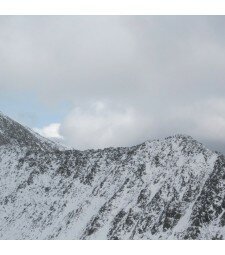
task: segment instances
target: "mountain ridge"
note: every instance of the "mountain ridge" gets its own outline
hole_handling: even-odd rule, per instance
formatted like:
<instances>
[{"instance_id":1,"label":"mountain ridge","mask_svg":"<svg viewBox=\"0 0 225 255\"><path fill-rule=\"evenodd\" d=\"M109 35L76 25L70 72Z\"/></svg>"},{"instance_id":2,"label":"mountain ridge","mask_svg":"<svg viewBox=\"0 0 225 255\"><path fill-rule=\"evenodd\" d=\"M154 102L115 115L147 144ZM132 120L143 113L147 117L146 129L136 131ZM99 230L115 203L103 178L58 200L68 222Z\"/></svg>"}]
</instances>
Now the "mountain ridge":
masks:
<instances>
[{"instance_id":1,"label":"mountain ridge","mask_svg":"<svg viewBox=\"0 0 225 255\"><path fill-rule=\"evenodd\" d=\"M9 128L23 134L18 139L26 140L13 143L0 143L0 239L225 239L225 160L223 155L212 151L189 136L180 134L168 137L162 140L151 140L135 146L82 151L70 149L61 149L44 138L31 132L26 128L15 122L11 125L0 114L0 129L7 128L0 136L4 140L15 138Z\"/></svg>"},{"instance_id":2,"label":"mountain ridge","mask_svg":"<svg viewBox=\"0 0 225 255\"><path fill-rule=\"evenodd\" d=\"M38 134L28 127L24 126L18 122L12 119L5 115L0 111L0 145L2 140L6 143L16 144L20 146L37 147L45 149L60 148L62 149L64 146L60 145L57 143Z\"/></svg>"}]
</instances>

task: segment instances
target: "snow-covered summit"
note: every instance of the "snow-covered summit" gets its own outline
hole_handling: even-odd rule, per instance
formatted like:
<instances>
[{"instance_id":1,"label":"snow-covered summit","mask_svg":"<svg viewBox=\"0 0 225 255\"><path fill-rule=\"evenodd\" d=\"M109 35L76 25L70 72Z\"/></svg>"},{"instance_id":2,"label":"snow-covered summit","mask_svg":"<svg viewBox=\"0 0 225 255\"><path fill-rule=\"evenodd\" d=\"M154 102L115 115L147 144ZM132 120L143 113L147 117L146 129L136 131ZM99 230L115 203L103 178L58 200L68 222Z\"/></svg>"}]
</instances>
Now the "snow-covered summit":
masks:
<instances>
[{"instance_id":1,"label":"snow-covered summit","mask_svg":"<svg viewBox=\"0 0 225 255\"><path fill-rule=\"evenodd\" d=\"M73 150L60 150L52 143L5 116L0 115L0 239L225 239L225 160L223 156L209 150L204 146L189 136L183 135L176 135L160 140L148 141L132 147L110 148L83 151Z\"/></svg>"},{"instance_id":2,"label":"snow-covered summit","mask_svg":"<svg viewBox=\"0 0 225 255\"><path fill-rule=\"evenodd\" d=\"M13 120L7 116L0 112L0 145L5 145L9 144L11 145L23 147L38 148L41 150L48 149L57 148L57 144L52 142L52 141L45 138L36 133L27 127L22 126L21 124Z\"/></svg>"}]
</instances>

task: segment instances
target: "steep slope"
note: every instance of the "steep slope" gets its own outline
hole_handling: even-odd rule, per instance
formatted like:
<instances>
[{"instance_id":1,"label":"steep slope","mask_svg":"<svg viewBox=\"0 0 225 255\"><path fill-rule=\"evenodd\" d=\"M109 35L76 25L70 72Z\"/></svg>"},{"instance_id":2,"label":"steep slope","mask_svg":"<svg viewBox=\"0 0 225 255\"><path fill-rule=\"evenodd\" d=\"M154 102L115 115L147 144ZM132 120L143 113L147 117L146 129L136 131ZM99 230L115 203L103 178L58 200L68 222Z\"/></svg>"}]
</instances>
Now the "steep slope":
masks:
<instances>
[{"instance_id":1,"label":"steep slope","mask_svg":"<svg viewBox=\"0 0 225 255\"><path fill-rule=\"evenodd\" d=\"M209 150L189 136L178 135L159 141L148 141L140 145L128 148L110 148L99 150L78 151L74 150L61 150L47 140L34 135L31 131L17 124L10 125L10 121L5 117L0 119L1 140L3 141L0 146L0 239L225 239L225 160L223 156ZM22 132L23 136L12 136L11 126L18 132ZM20 137L21 141L16 140Z\"/></svg>"},{"instance_id":2,"label":"steep slope","mask_svg":"<svg viewBox=\"0 0 225 255\"><path fill-rule=\"evenodd\" d=\"M24 147L28 147L31 149L50 150L54 148L57 148L57 145L51 141L47 139L42 137L34 132L28 128L23 127L22 125L15 121L4 115L0 112L0 146L3 145L19 146L20 148Z\"/></svg>"}]
</instances>

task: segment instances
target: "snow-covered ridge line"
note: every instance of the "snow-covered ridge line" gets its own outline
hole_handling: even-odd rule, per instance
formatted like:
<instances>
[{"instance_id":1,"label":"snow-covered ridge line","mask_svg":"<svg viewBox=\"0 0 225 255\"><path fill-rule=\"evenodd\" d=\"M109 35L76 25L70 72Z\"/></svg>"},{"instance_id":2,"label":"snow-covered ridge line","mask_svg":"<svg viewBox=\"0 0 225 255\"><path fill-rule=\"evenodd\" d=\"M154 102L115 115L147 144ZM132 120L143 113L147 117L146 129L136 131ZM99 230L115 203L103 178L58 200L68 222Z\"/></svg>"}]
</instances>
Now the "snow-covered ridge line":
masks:
<instances>
[{"instance_id":1,"label":"snow-covered ridge line","mask_svg":"<svg viewBox=\"0 0 225 255\"><path fill-rule=\"evenodd\" d=\"M14 121L0 114L0 239L225 239L225 156L213 152L189 136L185 135L176 135L160 140L147 141L135 146L82 151L62 149Z\"/></svg>"},{"instance_id":2,"label":"snow-covered ridge line","mask_svg":"<svg viewBox=\"0 0 225 255\"><path fill-rule=\"evenodd\" d=\"M39 147L45 146L44 147L46 148L48 147L57 149L62 150L68 149L67 148L47 138L43 137L28 127L24 126L20 123L12 119L0 112L0 134L6 138L13 143L18 143L19 141L20 146L24 145L28 145L32 141L39 145ZM21 141L23 142L21 145ZM21 135L22 137L19 136Z\"/></svg>"}]
</instances>

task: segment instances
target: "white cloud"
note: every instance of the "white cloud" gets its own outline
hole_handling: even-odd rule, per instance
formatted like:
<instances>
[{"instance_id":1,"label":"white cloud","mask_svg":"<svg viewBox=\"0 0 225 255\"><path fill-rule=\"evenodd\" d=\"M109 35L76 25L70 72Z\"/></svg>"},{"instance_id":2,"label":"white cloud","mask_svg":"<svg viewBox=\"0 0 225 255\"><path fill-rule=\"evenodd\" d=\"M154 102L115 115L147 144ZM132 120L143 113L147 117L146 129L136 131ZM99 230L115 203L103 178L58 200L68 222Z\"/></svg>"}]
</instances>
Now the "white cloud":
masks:
<instances>
[{"instance_id":1,"label":"white cloud","mask_svg":"<svg viewBox=\"0 0 225 255\"><path fill-rule=\"evenodd\" d=\"M87 105L74 108L65 118L61 124L54 123L40 129L35 128L35 131L46 137L50 138L63 139L63 143L67 146L82 150L87 149L95 149L108 147L129 146L135 145L151 139L160 138L179 133L191 135L196 139L201 141L215 149L223 151L225 149L221 141L225 141L225 102L221 99L213 99L209 100L204 100L191 104L184 105L177 108L170 106L160 111L154 107L146 110L145 112L131 107L118 106L108 102L98 101Z\"/></svg>"},{"instance_id":2,"label":"white cloud","mask_svg":"<svg viewBox=\"0 0 225 255\"><path fill-rule=\"evenodd\" d=\"M60 130L67 144L73 146L77 149L82 149L101 148L115 146L130 146L142 141L148 137L143 137L147 132L143 130L151 125L148 118L148 123L144 123L144 119L132 108L127 108L125 109L118 107L113 108L109 105L102 102L92 103L89 107L83 108L76 107L65 119L60 128Z\"/></svg>"},{"instance_id":3,"label":"white cloud","mask_svg":"<svg viewBox=\"0 0 225 255\"><path fill-rule=\"evenodd\" d=\"M182 127L180 128L187 131L190 133L198 135L200 137L206 136L209 137L215 134L220 129L225 127L223 123L225 119L224 115L225 111L225 105L223 101L219 99L212 99L210 100L200 100L191 104L182 105L178 108L174 109L173 107L169 109L168 117L172 122L176 123L176 125Z\"/></svg>"},{"instance_id":4,"label":"white cloud","mask_svg":"<svg viewBox=\"0 0 225 255\"><path fill-rule=\"evenodd\" d=\"M196 139L199 140L212 149L221 151L221 152L225 151L225 143L224 145L225 137L225 103L223 98L212 98L208 100L200 100L191 104L185 105L175 109L170 109L167 120L168 120L168 123L165 122L162 126L166 127L160 131L161 134L165 134L167 132L180 132L191 135Z\"/></svg>"},{"instance_id":5,"label":"white cloud","mask_svg":"<svg viewBox=\"0 0 225 255\"><path fill-rule=\"evenodd\" d=\"M102 17L74 17L0 17L0 56L3 60L0 64L0 88L5 99L7 93L23 94L28 91L34 93L41 101L42 106L56 109L55 105L69 105L70 111L55 131L46 131L47 126L38 131L46 136L56 136L63 135L67 144L77 148L101 148L107 146L120 146L133 145L148 139L160 138L177 133L186 133L203 142L208 140L210 144L223 143L225 136L224 104L225 92L224 82L225 78L225 39L224 32L225 18L221 16L213 17L208 16L200 17L157 16L125 17L118 16ZM55 115L59 114L57 108Z\"/></svg>"},{"instance_id":6,"label":"white cloud","mask_svg":"<svg viewBox=\"0 0 225 255\"><path fill-rule=\"evenodd\" d=\"M53 123L49 125L42 128L34 128L34 131L47 138L55 138L60 139L64 138L60 135L59 131L60 127L60 124L58 123Z\"/></svg>"}]
</instances>

